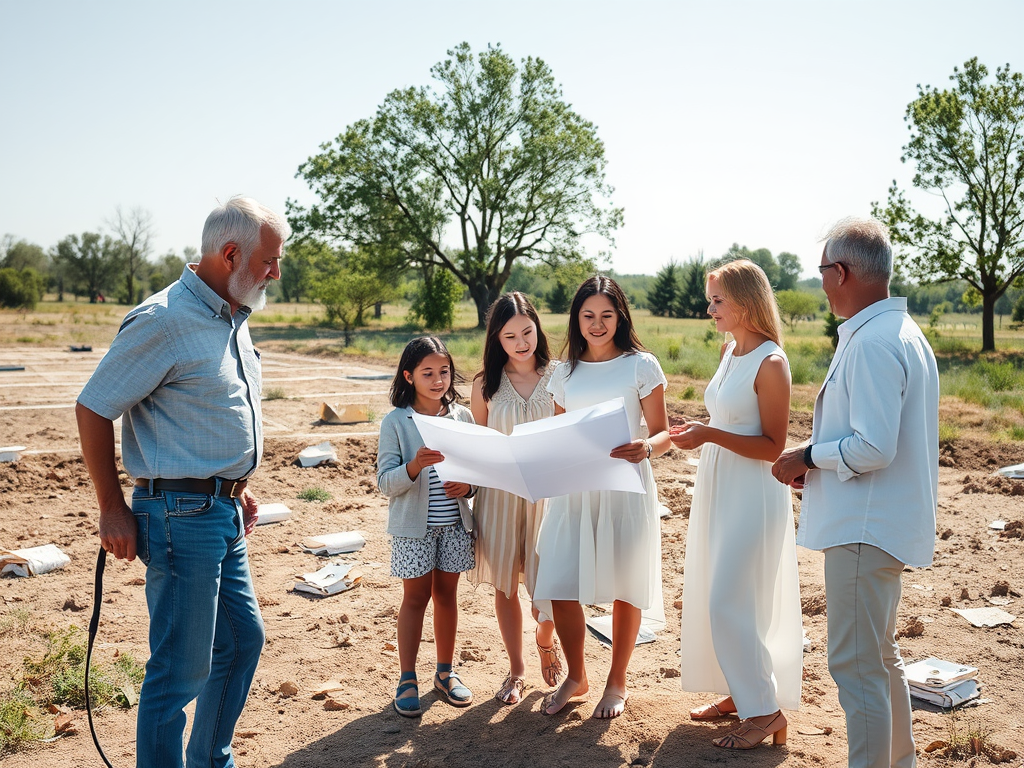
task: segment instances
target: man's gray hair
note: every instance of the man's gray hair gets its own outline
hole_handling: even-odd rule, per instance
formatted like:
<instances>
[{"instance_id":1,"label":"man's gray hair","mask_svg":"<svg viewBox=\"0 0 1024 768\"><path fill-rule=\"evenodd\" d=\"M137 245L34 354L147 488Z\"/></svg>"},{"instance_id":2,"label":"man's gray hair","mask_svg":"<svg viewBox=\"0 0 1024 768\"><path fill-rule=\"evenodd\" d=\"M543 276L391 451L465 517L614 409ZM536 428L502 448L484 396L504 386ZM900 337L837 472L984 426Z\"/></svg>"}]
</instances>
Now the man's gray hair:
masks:
<instances>
[{"instance_id":1,"label":"man's gray hair","mask_svg":"<svg viewBox=\"0 0 1024 768\"><path fill-rule=\"evenodd\" d=\"M287 222L283 217L251 198L235 196L212 211L205 222L202 238L202 255L212 254L220 252L226 244L233 242L240 247L243 257L248 258L261 241L261 229L265 224L284 241L290 236L291 230Z\"/></svg>"},{"instance_id":2,"label":"man's gray hair","mask_svg":"<svg viewBox=\"0 0 1024 768\"><path fill-rule=\"evenodd\" d=\"M826 261L830 263L842 262L853 269L861 280L868 283L883 282L888 283L892 274L893 263L892 248L887 227L881 222L872 218L861 219L850 217L836 223L826 237L825 253Z\"/></svg>"}]
</instances>

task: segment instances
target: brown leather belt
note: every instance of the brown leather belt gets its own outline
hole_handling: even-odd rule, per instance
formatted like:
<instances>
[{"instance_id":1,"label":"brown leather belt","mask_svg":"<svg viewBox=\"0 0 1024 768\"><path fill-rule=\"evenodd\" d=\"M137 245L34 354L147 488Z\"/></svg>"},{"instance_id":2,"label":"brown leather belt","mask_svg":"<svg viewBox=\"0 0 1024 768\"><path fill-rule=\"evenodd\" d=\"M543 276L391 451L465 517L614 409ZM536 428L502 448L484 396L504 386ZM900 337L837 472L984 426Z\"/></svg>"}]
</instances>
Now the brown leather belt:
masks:
<instances>
[{"instance_id":1,"label":"brown leather belt","mask_svg":"<svg viewBox=\"0 0 1024 768\"><path fill-rule=\"evenodd\" d=\"M184 478L182 479L156 479L152 481L154 491L161 491L215 495L217 479L200 479ZM247 486L247 479L234 481L226 480L221 481L219 496L223 497L238 498ZM140 478L135 481L135 487L149 487L151 480Z\"/></svg>"}]
</instances>

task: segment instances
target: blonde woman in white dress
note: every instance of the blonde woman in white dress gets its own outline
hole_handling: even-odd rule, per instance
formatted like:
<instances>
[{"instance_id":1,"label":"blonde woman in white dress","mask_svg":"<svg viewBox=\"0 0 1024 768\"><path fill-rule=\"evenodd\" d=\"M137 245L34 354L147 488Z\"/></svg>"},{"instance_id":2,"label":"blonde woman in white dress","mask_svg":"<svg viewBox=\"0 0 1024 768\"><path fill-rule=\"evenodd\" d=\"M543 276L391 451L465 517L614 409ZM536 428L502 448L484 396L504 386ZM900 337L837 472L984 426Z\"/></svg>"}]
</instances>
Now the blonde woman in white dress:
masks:
<instances>
[{"instance_id":1,"label":"blonde woman in white dress","mask_svg":"<svg viewBox=\"0 0 1024 768\"><path fill-rule=\"evenodd\" d=\"M694 720L711 720L737 713L741 721L733 732L712 742L717 746L734 749L753 749L771 735L774 744L786 743L787 721L781 710L799 707L802 670L802 632L792 503L789 488L773 480L771 465L785 448L789 419L791 378L787 359L781 348L781 325L774 294L762 269L749 260L737 260L711 272L707 278L708 310L719 332L731 334L734 340L724 345L720 365L704 393L710 423L690 422L670 428L671 442L683 449L702 447L689 522L685 556L682 619L682 689L727 694L722 698L690 713Z\"/></svg>"},{"instance_id":2,"label":"blonde woman in white dress","mask_svg":"<svg viewBox=\"0 0 1024 768\"><path fill-rule=\"evenodd\" d=\"M517 588L522 581L532 599L538 570L537 537L548 500L533 502L499 489L480 488L474 506L477 536L476 547L477 567L466 575L473 584L489 583L495 588L495 613L511 669L496 694L496 698L509 706L520 702L527 686L523 646L523 613ZM482 368L473 381L471 407L475 421L509 435L515 425L554 415L554 401L546 386L557 361L552 361L536 310L524 294L512 291L498 298L489 309ZM550 614L550 604L532 604L532 614L537 623L535 637L544 683L553 687L561 682L562 668L559 646Z\"/></svg>"}]
</instances>

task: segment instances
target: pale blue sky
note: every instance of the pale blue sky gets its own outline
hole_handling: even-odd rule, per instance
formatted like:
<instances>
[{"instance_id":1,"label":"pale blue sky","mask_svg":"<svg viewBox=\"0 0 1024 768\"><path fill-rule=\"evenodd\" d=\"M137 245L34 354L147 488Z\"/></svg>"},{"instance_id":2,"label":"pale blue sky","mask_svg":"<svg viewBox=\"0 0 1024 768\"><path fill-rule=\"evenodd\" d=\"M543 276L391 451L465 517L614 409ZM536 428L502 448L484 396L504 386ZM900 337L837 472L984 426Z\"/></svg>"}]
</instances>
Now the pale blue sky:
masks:
<instances>
[{"instance_id":1,"label":"pale blue sky","mask_svg":"<svg viewBox=\"0 0 1024 768\"><path fill-rule=\"evenodd\" d=\"M119 205L151 210L157 230L157 253L198 245L203 220L216 201L241 192L281 210L288 196L309 203L311 195L295 174L299 164L357 119L370 117L390 90L429 83L429 68L462 40L478 50L497 42L517 60L532 54L548 62L573 108L596 125L606 150L615 203L626 208L612 263L617 271L654 273L671 258L720 255L732 243L798 253L809 273L820 256L820 237L838 217L869 213L871 200L883 200L893 177L908 185L911 173L898 159L908 134L902 118L919 82L945 87L954 67L975 55L992 69L1004 63L1024 70L1024 3L1019 0L844 2L688 2L525 0L507 3L410 1L363 3L294 0L290 2L0 0L0 231L50 247L67 234L99 230Z\"/></svg>"}]
</instances>

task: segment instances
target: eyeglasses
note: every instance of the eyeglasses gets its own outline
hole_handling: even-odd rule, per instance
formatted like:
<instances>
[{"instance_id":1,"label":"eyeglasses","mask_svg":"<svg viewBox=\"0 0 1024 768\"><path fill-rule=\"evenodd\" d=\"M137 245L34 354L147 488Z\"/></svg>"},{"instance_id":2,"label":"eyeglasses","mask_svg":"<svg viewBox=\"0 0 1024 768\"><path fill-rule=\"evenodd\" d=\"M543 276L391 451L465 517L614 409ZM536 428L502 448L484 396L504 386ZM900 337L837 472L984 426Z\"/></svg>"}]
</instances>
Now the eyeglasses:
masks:
<instances>
[{"instance_id":1,"label":"eyeglasses","mask_svg":"<svg viewBox=\"0 0 1024 768\"><path fill-rule=\"evenodd\" d=\"M822 275L830 269L838 265L842 265L844 269L849 269L845 263L836 261L838 262L833 262L826 265L819 265L818 268L819 273Z\"/></svg>"}]
</instances>

